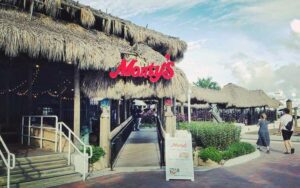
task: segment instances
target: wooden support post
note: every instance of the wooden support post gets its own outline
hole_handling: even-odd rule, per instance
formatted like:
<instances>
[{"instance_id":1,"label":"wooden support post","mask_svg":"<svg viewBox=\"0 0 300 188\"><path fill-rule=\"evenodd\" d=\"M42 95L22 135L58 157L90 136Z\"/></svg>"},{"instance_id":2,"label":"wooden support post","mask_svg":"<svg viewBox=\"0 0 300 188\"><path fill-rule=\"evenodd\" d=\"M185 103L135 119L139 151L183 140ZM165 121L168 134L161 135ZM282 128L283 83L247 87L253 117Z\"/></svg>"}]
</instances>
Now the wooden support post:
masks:
<instances>
[{"instance_id":1,"label":"wooden support post","mask_svg":"<svg viewBox=\"0 0 300 188\"><path fill-rule=\"evenodd\" d=\"M124 110L123 108L124 112L124 117L126 121L127 117L127 101L125 97L124 98L123 102L124 106Z\"/></svg>"},{"instance_id":2,"label":"wooden support post","mask_svg":"<svg viewBox=\"0 0 300 188\"><path fill-rule=\"evenodd\" d=\"M75 65L74 70L74 116L73 118L74 132L80 139L80 71L78 65Z\"/></svg>"},{"instance_id":3,"label":"wooden support post","mask_svg":"<svg viewBox=\"0 0 300 188\"><path fill-rule=\"evenodd\" d=\"M164 99L162 99L164 98L160 99L160 111L161 117L161 121L164 122Z\"/></svg>"},{"instance_id":4,"label":"wooden support post","mask_svg":"<svg viewBox=\"0 0 300 188\"><path fill-rule=\"evenodd\" d=\"M32 20L33 11L34 7L34 0L31 0L30 9L30 20Z\"/></svg>"},{"instance_id":5,"label":"wooden support post","mask_svg":"<svg viewBox=\"0 0 300 188\"><path fill-rule=\"evenodd\" d=\"M103 158L104 167L106 168L109 167L110 161L110 154L111 150L110 145L110 131L111 127L110 122L110 112L109 108L103 108L103 111L100 118L100 147L102 147L105 152L105 156Z\"/></svg>"},{"instance_id":6,"label":"wooden support post","mask_svg":"<svg viewBox=\"0 0 300 188\"><path fill-rule=\"evenodd\" d=\"M181 115L184 115L184 103L181 103L180 109L181 113Z\"/></svg>"},{"instance_id":7,"label":"wooden support post","mask_svg":"<svg viewBox=\"0 0 300 188\"><path fill-rule=\"evenodd\" d=\"M175 136L176 128L176 116L172 113L171 106L167 106L167 109L164 116L165 118L165 126L166 132L170 134L171 137L174 137Z\"/></svg>"},{"instance_id":8,"label":"wooden support post","mask_svg":"<svg viewBox=\"0 0 300 188\"><path fill-rule=\"evenodd\" d=\"M298 109L296 106L294 109L294 115L295 123L295 127L299 127L298 126L297 111Z\"/></svg>"}]
</instances>

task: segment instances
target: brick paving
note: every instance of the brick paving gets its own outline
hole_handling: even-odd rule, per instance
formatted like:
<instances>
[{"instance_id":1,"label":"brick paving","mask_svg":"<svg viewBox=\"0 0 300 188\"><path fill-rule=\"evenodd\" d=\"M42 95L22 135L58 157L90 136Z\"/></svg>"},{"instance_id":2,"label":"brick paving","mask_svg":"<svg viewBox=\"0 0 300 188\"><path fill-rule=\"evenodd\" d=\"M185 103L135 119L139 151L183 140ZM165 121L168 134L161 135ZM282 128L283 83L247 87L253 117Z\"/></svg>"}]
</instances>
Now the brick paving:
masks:
<instances>
[{"instance_id":1,"label":"brick paving","mask_svg":"<svg viewBox=\"0 0 300 188\"><path fill-rule=\"evenodd\" d=\"M62 188L139 188L181 188L199 187L204 188L208 187L233 188L279 188L300 188L300 143L295 143L296 153L293 155L285 155L282 153L283 149L282 143L278 142L274 142L270 144L272 147L271 154L267 154L262 152L260 157L247 163L226 168L220 168L204 172L195 172L195 182L185 181L174 181L166 182L164 172L147 172L125 173L106 176L91 179L85 182L81 182L59 186Z\"/></svg>"}]
</instances>

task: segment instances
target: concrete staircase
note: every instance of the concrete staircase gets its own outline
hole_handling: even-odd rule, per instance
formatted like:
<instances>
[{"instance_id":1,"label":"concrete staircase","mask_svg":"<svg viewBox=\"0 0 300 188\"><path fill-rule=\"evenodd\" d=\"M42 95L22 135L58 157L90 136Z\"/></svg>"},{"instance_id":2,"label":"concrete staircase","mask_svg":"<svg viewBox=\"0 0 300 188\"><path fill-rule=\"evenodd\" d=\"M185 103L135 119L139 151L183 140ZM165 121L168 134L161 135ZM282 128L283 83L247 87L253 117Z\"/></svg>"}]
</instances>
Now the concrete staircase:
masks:
<instances>
[{"instance_id":1,"label":"concrete staircase","mask_svg":"<svg viewBox=\"0 0 300 188\"><path fill-rule=\"evenodd\" d=\"M55 186L78 181L82 181L81 174L75 172L73 165L68 166L67 161L62 154L53 154L49 155L16 158L16 166L11 172L11 187L26 188L43 188ZM7 176L6 175L6 169L0 160L0 187L6 187Z\"/></svg>"}]
</instances>

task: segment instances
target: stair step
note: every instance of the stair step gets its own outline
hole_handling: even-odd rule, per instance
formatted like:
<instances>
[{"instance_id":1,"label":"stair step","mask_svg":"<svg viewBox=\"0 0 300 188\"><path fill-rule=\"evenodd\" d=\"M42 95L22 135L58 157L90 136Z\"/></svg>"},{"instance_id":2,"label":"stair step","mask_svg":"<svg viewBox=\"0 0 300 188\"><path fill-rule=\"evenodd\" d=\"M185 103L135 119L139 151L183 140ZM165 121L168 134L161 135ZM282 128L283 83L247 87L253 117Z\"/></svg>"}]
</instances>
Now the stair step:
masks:
<instances>
[{"instance_id":1,"label":"stair step","mask_svg":"<svg viewBox=\"0 0 300 188\"><path fill-rule=\"evenodd\" d=\"M12 176L11 179L11 184L16 184L18 183L32 181L37 180L50 178L55 177L59 177L67 175L74 174L74 169L72 169L68 168L70 169L65 169L57 170L59 169L46 170L45 172L41 172L39 173L33 172L29 174L23 174L25 175L20 174ZM0 185L6 185L6 176L0 179Z\"/></svg>"},{"instance_id":2,"label":"stair step","mask_svg":"<svg viewBox=\"0 0 300 188\"><path fill-rule=\"evenodd\" d=\"M44 162L49 161L55 160L64 159L64 154L52 154L50 155L33 156L31 157L24 157L16 158L16 166L19 165L28 164ZM3 166L1 167L5 166L3 162L0 159L0 167Z\"/></svg>"},{"instance_id":3,"label":"stair step","mask_svg":"<svg viewBox=\"0 0 300 188\"><path fill-rule=\"evenodd\" d=\"M34 167L36 168L29 167L27 168L23 168L13 169L10 174L12 175L22 173L26 173L34 171L39 171L58 168L64 167L68 166L67 163L62 164L60 163L54 163L56 164L51 164L39 166Z\"/></svg>"},{"instance_id":4,"label":"stair step","mask_svg":"<svg viewBox=\"0 0 300 188\"><path fill-rule=\"evenodd\" d=\"M65 167L60 167L56 168L40 170L34 170L26 172L23 172L15 174L11 174L11 179L17 179L21 177L30 177L35 175L48 174L53 173L66 171L70 171L70 170L74 171L74 166L63 166ZM0 176L0 181L5 179L8 177L4 176Z\"/></svg>"},{"instance_id":5,"label":"stair step","mask_svg":"<svg viewBox=\"0 0 300 188\"><path fill-rule=\"evenodd\" d=\"M64 159L64 155L62 154L54 154L50 155L46 155L38 156L28 157L16 158L16 165L20 165L27 164L37 163L49 161L55 160Z\"/></svg>"},{"instance_id":6,"label":"stair step","mask_svg":"<svg viewBox=\"0 0 300 188\"><path fill-rule=\"evenodd\" d=\"M36 180L32 181L19 183L15 184L11 184L11 188L47 188L61 185L69 183L77 182L82 180L82 178L80 174L78 173L74 173L72 174L71 174L63 176L51 177L43 179Z\"/></svg>"},{"instance_id":7,"label":"stair step","mask_svg":"<svg viewBox=\"0 0 300 188\"><path fill-rule=\"evenodd\" d=\"M48 167L52 165L58 165L62 166L67 165L68 161L64 159L60 159L62 160L50 161L40 163L26 164L21 165L17 166L13 169L12 168L11 173L13 173L21 171L35 170L39 170L39 169L44 167Z\"/></svg>"}]
</instances>

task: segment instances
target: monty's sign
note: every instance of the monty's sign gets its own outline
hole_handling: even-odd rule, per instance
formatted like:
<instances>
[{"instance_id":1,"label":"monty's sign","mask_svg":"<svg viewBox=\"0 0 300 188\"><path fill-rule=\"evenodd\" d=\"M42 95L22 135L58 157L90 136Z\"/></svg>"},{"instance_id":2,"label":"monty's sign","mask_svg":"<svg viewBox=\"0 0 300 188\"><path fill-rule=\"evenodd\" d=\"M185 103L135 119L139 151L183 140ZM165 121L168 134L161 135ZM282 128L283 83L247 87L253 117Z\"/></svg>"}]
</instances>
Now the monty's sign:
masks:
<instances>
[{"instance_id":1,"label":"monty's sign","mask_svg":"<svg viewBox=\"0 0 300 188\"><path fill-rule=\"evenodd\" d=\"M156 82L162 77L167 80L169 80L174 76L174 72L173 68L174 66L174 62L170 61L170 56L166 54L166 62L162 63L162 65L154 65L154 63L153 63L148 66L142 67L135 65L136 61L138 60L134 59L129 62L128 62L124 59L122 59L121 63L116 70L110 72L109 75L112 78L117 78L118 76L125 77L141 77L149 79L152 83Z\"/></svg>"}]
</instances>

